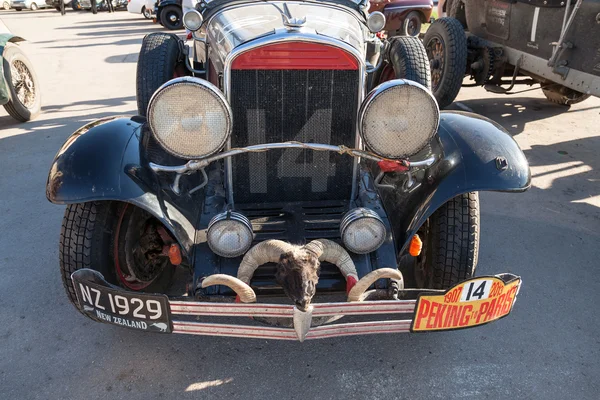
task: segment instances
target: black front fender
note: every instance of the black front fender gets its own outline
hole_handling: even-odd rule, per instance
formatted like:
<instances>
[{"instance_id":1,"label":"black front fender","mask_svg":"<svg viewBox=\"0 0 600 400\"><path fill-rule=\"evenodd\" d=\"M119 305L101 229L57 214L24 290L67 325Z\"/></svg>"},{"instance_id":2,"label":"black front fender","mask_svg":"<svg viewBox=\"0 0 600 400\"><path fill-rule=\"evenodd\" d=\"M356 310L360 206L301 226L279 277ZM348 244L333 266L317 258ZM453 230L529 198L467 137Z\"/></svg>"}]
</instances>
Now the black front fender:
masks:
<instances>
[{"instance_id":1,"label":"black front fender","mask_svg":"<svg viewBox=\"0 0 600 400\"><path fill-rule=\"evenodd\" d=\"M402 174L385 178L383 183L396 185L396 189L378 188L391 223L399 254L404 251L413 235L430 216L441 206L449 200L461 194L474 191L491 191L520 192L528 189L531 184L531 174L527 160L516 142L501 126L493 121L475 114L452 111L441 112L440 128L438 133L439 141L432 152L439 158L432 167L422 172L418 177L418 186L411 190L404 190L403 185L407 177Z\"/></svg>"},{"instance_id":2,"label":"black front fender","mask_svg":"<svg viewBox=\"0 0 600 400\"><path fill-rule=\"evenodd\" d=\"M145 166L140 147L140 138L143 121L136 118L116 118L112 117L92 122L79 129L70 136L56 155L50 169L46 189L46 195L49 201L56 204L69 204L96 201L121 201L133 204L147 211L163 223L171 232L187 253L191 251L195 237L194 219L189 210L179 206L163 195L152 174Z\"/></svg>"}]
</instances>

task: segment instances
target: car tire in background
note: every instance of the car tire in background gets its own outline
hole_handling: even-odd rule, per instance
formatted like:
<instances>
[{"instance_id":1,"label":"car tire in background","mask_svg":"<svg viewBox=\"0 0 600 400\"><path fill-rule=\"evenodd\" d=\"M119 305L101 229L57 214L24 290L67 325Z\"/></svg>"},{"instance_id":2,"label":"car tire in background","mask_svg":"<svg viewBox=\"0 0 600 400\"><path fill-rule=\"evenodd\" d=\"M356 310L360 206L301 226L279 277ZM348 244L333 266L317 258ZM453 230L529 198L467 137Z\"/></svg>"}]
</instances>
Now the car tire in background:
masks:
<instances>
[{"instance_id":1,"label":"car tire in background","mask_svg":"<svg viewBox=\"0 0 600 400\"><path fill-rule=\"evenodd\" d=\"M170 30L178 30L183 28L183 11L181 7L176 5L168 5L161 10L160 16L161 24L166 28Z\"/></svg>"},{"instance_id":2,"label":"car tire in background","mask_svg":"<svg viewBox=\"0 0 600 400\"><path fill-rule=\"evenodd\" d=\"M422 24L421 19L421 14L417 11L411 11L406 17L403 22L402 29L402 34L406 36L419 36Z\"/></svg>"},{"instance_id":3,"label":"car tire in background","mask_svg":"<svg viewBox=\"0 0 600 400\"><path fill-rule=\"evenodd\" d=\"M38 116L41 110L41 96L38 78L29 59L25 55L17 45L8 43L4 50L3 57L3 66L5 77L9 91L10 99L4 106L6 110L11 116L19 121L24 122L31 120Z\"/></svg>"},{"instance_id":4,"label":"car tire in background","mask_svg":"<svg viewBox=\"0 0 600 400\"><path fill-rule=\"evenodd\" d=\"M38 7L36 3L31 3L30 8L31 11L35 11L38 10Z\"/></svg>"},{"instance_id":5,"label":"car tire in background","mask_svg":"<svg viewBox=\"0 0 600 400\"><path fill-rule=\"evenodd\" d=\"M157 89L165 83L175 77L177 68L181 63L182 56L178 37L174 34L159 32L147 35L143 40L138 60L136 76L136 91L138 111L139 115L146 116L148 105L152 96Z\"/></svg>"},{"instance_id":6,"label":"car tire in background","mask_svg":"<svg viewBox=\"0 0 600 400\"><path fill-rule=\"evenodd\" d=\"M591 95L579 92L558 84L554 84L542 89L544 94L548 100L556 104L562 105L569 106L573 104L579 103L589 98Z\"/></svg>"},{"instance_id":7,"label":"car tire in background","mask_svg":"<svg viewBox=\"0 0 600 400\"><path fill-rule=\"evenodd\" d=\"M152 19L152 15L150 11L151 10L146 9L146 8L144 5L141 10L142 15L147 19Z\"/></svg>"},{"instance_id":8,"label":"car tire in background","mask_svg":"<svg viewBox=\"0 0 600 400\"><path fill-rule=\"evenodd\" d=\"M394 74L396 79L406 79L414 81L431 90L431 78L427 56L425 49L422 43L417 37L409 36L398 36L390 39L389 58L392 65Z\"/></svg>"},{"instance_id":9,"label":"car tire in background","mask_svg":"<svg viewBox=\"0 0 600 400\"><path fill-rule=\"evenodd\" d=\"M467 56L467 42L462 24L457 19L445 17L435 20L430 26L424 36L423 42L426 50L430 65L432 84L432 92L437 100L440 108L442 109L448 106L454 101L460 90L466 70Z\"/></svg>"},{"instance_id":10,"label":"car tire in background","mask_svg":"<svg viewBox=\"0 0 600 400\"><path fill-rule=\"evenodd\" d=\"M17 8L14 10L18 11L22 11L22 8Z\"/></svg>"},{"instance_id":11,"label":"car tire in background","mask_svg":"<svg viewBox=\"0 0 600 400\"><path fill-rule=\"evenodd\" d=\"M10 10L10 2L6 1L5 0L2 4L2 8L7 11Z\"/></svg>"}]
</instances>

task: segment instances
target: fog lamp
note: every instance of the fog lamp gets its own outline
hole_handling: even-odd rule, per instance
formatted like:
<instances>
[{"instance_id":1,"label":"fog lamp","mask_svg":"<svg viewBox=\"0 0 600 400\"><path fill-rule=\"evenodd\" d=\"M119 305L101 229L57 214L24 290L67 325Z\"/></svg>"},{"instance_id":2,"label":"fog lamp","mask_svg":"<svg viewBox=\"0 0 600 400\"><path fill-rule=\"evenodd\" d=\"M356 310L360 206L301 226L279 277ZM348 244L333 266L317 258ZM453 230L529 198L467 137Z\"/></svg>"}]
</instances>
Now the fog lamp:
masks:
<instances>
[{"instance_id":1,"label":"fog lamp","mask_svg":"<svg viewBox=\"0 0 600 400\"><path fill-rule=\"evenodd\" d=\"M387 230L382 220L377 213L372 210L365 208L357 208L351 210L345 214L341 221L340 228L342 240L346 248L354 253L361 254L369 253L376 250L382 245L386 238L387 234Z\"/></svg>"},{"instance_id":2,"label":"fog lamp","mask_svg":"<svg viewBox=\"0 0 600 400\"><path fill-rule=\"evenodd\" d=\"M209 224L207 232L207 239L210 249L216 254L223 257L231 258L239 256L247 252L251 246L253 239L253 233L252 226L248 218L241 214L236 212L229 211L221 213L212 218Z\"/></svg>"}]
</instances>

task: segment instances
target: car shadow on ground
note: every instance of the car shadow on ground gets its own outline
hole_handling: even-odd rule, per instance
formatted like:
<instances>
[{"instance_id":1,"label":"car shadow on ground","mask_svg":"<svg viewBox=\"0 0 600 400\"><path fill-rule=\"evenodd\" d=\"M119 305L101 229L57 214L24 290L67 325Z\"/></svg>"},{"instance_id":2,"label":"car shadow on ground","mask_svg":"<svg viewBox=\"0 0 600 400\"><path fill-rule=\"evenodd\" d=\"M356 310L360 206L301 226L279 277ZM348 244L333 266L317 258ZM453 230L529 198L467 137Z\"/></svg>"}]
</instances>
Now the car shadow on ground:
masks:
<instances>
[{"instance_id":1,"label":"car shadow on ground","mask_svg":"<svg viewBox=\"0 0 600 400\"><path fill-rule=\"evenodd\" d=\"M583 107L576 110L570 110L569 107L555 104L544 99L533 97L518 97L510 96L500 97L494 94L493 97L467 100L462 100L454 103L447 109L458 110L465 110L465 107L476 113L487 117L499 123L513 136L522 133L526 128L527 124L536 121L548 119L567 112L579 112L592 109L597 109L600 113L600 106L585 107L585 103L581 103Z\"/></svg>"}]
</instances>

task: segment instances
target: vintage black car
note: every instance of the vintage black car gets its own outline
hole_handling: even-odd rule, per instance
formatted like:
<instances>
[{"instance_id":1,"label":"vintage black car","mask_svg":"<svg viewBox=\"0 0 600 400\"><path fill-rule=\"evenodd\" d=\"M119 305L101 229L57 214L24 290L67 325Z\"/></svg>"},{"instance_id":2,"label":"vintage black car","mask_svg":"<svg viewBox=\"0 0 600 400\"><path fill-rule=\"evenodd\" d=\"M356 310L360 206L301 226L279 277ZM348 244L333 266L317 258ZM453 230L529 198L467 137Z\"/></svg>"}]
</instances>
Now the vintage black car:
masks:
<instances>
[{"instance_id":1,"label":"vintage black car","mask_svg":"<svg viewBox=\"0 0 600 400\"><path fill-rule=\"evenodd\" d=\"M382 42L375 34L386 26L382 13L368 13L366 1L215 1L203 2L183 16L185 25L194 35L192 47L173 34L153 33L144 38L137 67L138 117L102 119L80 128L63 145L52 164L47 183L47 198L55 204L67 204L60 240L60 270L69 300L84 314L96 320L148 331L294 340L377 333L457 329L487 323L509 314L520 286L520 277L510 274L474 278L479 246L479 190L522 192L530 186L530 170L521 149L500 125L480 116L459 112L441 112L429 89L430 77L425 48L416 37L397 37ZM236 324L219 323L213 319L226 316L244 317ZM402 319L372 319L375 314L399 314Z\"/></svg>"},{"instance_id":2,"label":"vintage black car","mask_svg":"<svg viewBox=\"0 0 600 400\"><path fill-rule=\"evenodd\" d=\"M445 4L448 18L439 18L430 26L423 39L431 64L433 93L442 109L454 101L461 87L464 76L469 76L474 85L479 85L494 93L513 94L515 85L539 85L547 99L552 102L567 106L581 102L592 96L600 96L600 0L484 0L448 0Z\"/></svg>"}]
</instances>

